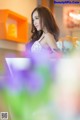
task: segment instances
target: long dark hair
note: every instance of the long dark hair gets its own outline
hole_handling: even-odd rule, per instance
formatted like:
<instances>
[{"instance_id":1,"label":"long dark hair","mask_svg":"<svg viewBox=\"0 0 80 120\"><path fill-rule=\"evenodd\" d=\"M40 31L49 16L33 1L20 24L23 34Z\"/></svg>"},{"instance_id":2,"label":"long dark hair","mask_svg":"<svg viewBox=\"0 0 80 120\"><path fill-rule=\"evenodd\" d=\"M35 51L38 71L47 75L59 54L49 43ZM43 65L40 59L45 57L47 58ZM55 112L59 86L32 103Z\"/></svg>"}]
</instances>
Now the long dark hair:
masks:
<instances>
[{"instance_id":1,"label":"long dark hair","mask_svg":"<svg viewBox=\"0 0 80 120\"><path fill-rule=\"evenodd\" d=\"M32 37L31 35L32 42L33 42L39 39L41 36L43 32L42 30L38 31L37 30L34 25L33 22L33 14L36 10L37 11L40 18L40 23L42 27L42 24L46 27L47 31L53 35L55 40L56 40L57 43L59 36L59 29L57 25L53 15L51 11L47 8L43 6L38 6L40 7L36 7L33 11L31 15L32 23L32 28L31 33L32 31Z\"/></svg>"}]
</instances>

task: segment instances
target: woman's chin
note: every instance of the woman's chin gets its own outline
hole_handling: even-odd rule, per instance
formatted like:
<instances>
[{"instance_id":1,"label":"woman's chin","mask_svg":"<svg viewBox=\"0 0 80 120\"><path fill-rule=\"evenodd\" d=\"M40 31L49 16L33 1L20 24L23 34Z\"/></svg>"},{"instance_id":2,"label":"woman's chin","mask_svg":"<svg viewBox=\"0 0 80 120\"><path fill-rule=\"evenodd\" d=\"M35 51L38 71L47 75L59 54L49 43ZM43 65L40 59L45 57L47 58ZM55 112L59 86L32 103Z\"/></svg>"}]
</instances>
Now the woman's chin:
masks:
<instances>
[{"instance_id":1,"label":"woman's chin","mask_svg":"<svg viewBox=\"0 0 80 120\"><path fill-rule=\"evenodd\" d=\"M40 31L42 29L37 28L37 31Z\"/></svg>"}]
</instances>

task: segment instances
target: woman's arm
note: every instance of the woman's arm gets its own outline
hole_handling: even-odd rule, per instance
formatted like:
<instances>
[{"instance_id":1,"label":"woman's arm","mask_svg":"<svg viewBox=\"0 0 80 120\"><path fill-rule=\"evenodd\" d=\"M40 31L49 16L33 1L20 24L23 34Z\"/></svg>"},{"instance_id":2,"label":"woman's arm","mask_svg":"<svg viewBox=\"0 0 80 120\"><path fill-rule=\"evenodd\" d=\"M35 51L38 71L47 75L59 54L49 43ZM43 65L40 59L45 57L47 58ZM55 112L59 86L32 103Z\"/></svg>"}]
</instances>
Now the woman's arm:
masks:
<instances>
[{"instance_id":1,"label":"woman's arm","mask_svg":"<svg viewBox=\"0 0 80 120\"><path fill-rule=\"evenodd\" d=\"M48 32L45 36L46 42L50 49L53 51L58 49L56 42L54 38L54 36L49 33Z\"/></svg>"},{"instance_id":2,"label":"woman's arm","mask_svg":"<svg viewBox=\"0 0 80 120\"><path fill-rule=\"evenodd\" d=\"M51 50L52 51L50 55L50 58L61 58L62 54L60 50L58 48L55 40L53 36L53 34L52 36L49 32L47 35L46 33L45 39L46 37L46 42L49 47Z\"/></svg>"}]
</instances>

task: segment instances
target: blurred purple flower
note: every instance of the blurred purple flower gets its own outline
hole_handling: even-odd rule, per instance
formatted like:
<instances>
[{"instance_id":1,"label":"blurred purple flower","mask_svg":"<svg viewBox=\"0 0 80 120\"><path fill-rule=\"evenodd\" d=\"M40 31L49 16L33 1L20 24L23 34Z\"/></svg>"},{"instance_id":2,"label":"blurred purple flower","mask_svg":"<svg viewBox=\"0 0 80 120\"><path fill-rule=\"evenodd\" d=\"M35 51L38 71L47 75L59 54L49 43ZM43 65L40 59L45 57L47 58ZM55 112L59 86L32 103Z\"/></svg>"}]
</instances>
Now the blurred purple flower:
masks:
<instances>
[{"instance_id":1,"label":"blurred purple flower","mask_svg":"<svg viewBox=\"0 0 80 120\"><path fill-rule=\"evenodd\" d=\"M35 71L35 68L31 66L28 68L20 69L22 68L19 69L15 68L13 64L10 64L8 67L6 72L7 72L6 87L10 91L15 93L16 91L16 93L24 90L25 89L29 92L33 92L31 93L37 92L41 89L42 85L42 81L43 81L39 75L38 76L37 72L33 72Z\"/></svg>"}]
</instances>

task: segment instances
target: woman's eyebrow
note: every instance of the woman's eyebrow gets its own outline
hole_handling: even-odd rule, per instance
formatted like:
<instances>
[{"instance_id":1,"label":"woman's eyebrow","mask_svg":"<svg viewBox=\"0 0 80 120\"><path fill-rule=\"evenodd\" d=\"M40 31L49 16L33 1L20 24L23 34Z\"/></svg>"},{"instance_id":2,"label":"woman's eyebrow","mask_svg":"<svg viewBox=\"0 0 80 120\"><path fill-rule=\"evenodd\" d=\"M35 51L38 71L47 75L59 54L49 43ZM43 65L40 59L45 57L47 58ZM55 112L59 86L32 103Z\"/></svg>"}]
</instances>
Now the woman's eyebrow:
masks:
<instances>
[{"instance_id":1,"label":"woman's eyebrow","mask_svg":"<svg viewBox=\"0 0 80 120\"><path fill-rule=\"evenodd\" d=\"M32 18L34 19L35 18L39 18L39 15L36 15Z\"/></svg>"},{"instance_id":2,"label":"woman's eyebrow","mask_svg":"<svg viewBox=\"0 0 80 120\"><path fill-rule=\"evenodd\" d=\"M37 14L35 17L39 17Z\"/></svg>"}]
</instances>

